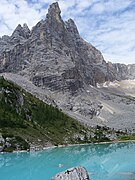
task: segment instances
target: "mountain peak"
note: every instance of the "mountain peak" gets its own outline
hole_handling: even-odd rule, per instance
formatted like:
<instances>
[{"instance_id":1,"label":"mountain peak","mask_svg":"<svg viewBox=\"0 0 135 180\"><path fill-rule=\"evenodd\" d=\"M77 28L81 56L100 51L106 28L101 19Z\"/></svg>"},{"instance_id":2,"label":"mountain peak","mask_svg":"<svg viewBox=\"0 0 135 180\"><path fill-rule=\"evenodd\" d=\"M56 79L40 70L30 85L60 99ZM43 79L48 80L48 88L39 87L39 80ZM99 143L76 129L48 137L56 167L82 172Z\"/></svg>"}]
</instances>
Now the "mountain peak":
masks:
<instances>
[{"instance_id":1,"label":"mountain peak","mask_svg":"<svg viewBox=\"0 0 135 180\"><path fill-rule=\"evenodd\" d=\"M12 34L13 37L17 35L18 35L22 36L23 28L19 23Z\"/></svg>"},{"instance_id":2,"label":"mountain peak","mask_svg":"<svg viewBox=\"0 0 135 180\"><path fill-rule=\"evenodd\" d=\"M30 33L30 31L26 23L24 23L22 27L20 24L15 28L14 32L13 32L11 37L14 38L12 40L16 42L20 42L17 40L23 39L27 39L29 37Z\"/></svg>"},{"instance_id":3,"label":"mountain peak","mask_svg":"<svg viewBox=\"0 0 135 180\"><path fill-rule=\"evenodd\" d=\"M66 27L68 30L69 28L71 32L75 34L79 35L79 33L76 25L74 21L72 20L74 19L67 19L69 20L65 22Z\"/></svg>"},{"instance_id":4,"label":"mountain peak","mask_svg":"<svg viewBox=\"0 0 135 180\"><path fill-rule=\"evenodd\" d=\"M60 18L61 11L59 7L59 6L58 2L54 2L56 3L52 3L49 8L48 11L47 17L54 18L58 19L58 21L61 17Z\"/></svg>"},{"instance_id":5,"label":"mountain peak","mask_svg":"<svg viewBox=\"0 0 135 180\"><path fill-rule=\"evenodd\" d=\"M24 32L25 31L30 33L30 30L27 24L25 22L23 25Z\"/></svg>"},{"instance_id":6,"label":"mountain peak","mask_svg":"<svg viewBox=\"0 0 135 180\"><path fill-rule=\"evenodd\" d=\"M21 24L18 24L14 31L15 33L15 31L19 31L23 29L22 28Z\"/></svg>"}]
</instances>

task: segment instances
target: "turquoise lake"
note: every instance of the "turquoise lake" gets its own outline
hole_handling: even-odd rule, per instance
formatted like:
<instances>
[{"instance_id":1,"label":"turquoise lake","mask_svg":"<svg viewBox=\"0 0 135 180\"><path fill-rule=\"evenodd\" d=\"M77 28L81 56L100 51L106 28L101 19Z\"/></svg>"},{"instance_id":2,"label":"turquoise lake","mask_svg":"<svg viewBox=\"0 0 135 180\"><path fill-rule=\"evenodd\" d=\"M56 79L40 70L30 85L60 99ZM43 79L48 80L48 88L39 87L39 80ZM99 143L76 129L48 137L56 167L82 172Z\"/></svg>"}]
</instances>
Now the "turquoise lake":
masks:
<instances>
[{"instance_id":1,"label":"turquoise lake","mask_svg":"<svg viewBox=\"0 0 135 180\"><path fill-rule=\"evenodd\" d=\"M67 169L75 166L80 165L84 166L88 171L90 175L90 180L135 180L135 142L129 142L125 143L101 144L97 144L74 146L58 148L50 149L38 152L34 152L28 153L27 152L21 153L11 153L0 154L0 180L50 180L52 176L53 176L57 173ZM61 164L63 165L61 168Z\"/></svg>"}]
</instances>

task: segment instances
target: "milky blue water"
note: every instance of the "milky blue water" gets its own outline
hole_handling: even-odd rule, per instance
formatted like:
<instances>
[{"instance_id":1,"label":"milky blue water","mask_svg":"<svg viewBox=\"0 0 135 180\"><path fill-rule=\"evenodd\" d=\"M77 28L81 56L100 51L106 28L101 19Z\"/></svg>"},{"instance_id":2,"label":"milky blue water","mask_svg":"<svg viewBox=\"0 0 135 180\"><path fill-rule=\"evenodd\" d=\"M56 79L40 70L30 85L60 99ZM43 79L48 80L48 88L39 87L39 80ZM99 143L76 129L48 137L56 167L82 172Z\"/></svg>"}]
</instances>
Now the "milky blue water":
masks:
<instances>
[{"instance_id":1,"label":"milky blue water","mask_svg":"<svg viewBox=\"0 0 135 180\"><path fill-rule=\"evenodd\" d=\"M50 180L52 176L59 172L75 166L80 165L84 166L88 171L92 180L135 180L135 142L130 142L128 143L121 143L105 144L95 145L75 146L62 148L58 148L45 150L41 152L26 153L12 153L0 154L0 180ZM61 168L60 164L64 164Z\"/></svg>"}]
</instances>

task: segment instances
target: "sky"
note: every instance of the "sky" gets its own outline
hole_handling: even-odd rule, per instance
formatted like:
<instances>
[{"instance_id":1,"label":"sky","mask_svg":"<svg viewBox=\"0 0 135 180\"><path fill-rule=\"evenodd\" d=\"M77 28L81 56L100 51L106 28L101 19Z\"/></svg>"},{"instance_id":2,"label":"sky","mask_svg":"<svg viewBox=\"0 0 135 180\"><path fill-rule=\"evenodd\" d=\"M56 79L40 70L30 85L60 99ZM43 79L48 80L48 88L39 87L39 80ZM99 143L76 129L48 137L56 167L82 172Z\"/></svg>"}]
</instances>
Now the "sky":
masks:
<instances>
[{"instance_id":1,"label":"sky","mask_svg":"<svg viewBox=\"0 0 135 180\"><path fill-rule=\"evenodd\" d=\"M75 22L81 35L85 40L93 45L101 51L106 61L109 61L122 63L129 64L135 63L135 0L0 0L0 36L7 35L11 35L16 26L19 24L27 23L30 29L39 21L45 18L47 11L48 6L52 3L58 1L62 12L61 14L63 19L67 20L71 17Z\"/></svg>"}]
</instances>

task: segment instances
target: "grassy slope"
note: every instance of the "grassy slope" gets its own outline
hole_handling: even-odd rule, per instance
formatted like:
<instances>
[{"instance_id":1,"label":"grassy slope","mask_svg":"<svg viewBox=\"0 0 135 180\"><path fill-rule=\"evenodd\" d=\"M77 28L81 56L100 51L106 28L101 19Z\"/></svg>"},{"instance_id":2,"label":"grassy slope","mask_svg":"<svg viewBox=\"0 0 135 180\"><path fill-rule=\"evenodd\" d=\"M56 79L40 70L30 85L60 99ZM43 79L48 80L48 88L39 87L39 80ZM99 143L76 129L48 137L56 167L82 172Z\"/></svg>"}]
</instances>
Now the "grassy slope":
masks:
<instances>
[{"instance_id":1,"label":"grassy slope","mask_svg":"<svg viewBox=\"0 0 135 180\"><path fill-rule=\"evenodd\" d=\"M88 129L75 120L69 117L59 110L58 109L44 103L40 100L35 97L18 86L0 77L0 130L2 134L11 134L22 137L22 138L27 140L36 144L46 144L46 142L50 142L53 144L76 143L80 143L80 138L72 138L76 134L80 134L86 136L87 131Z\"/></svg>"}]
</instances>

